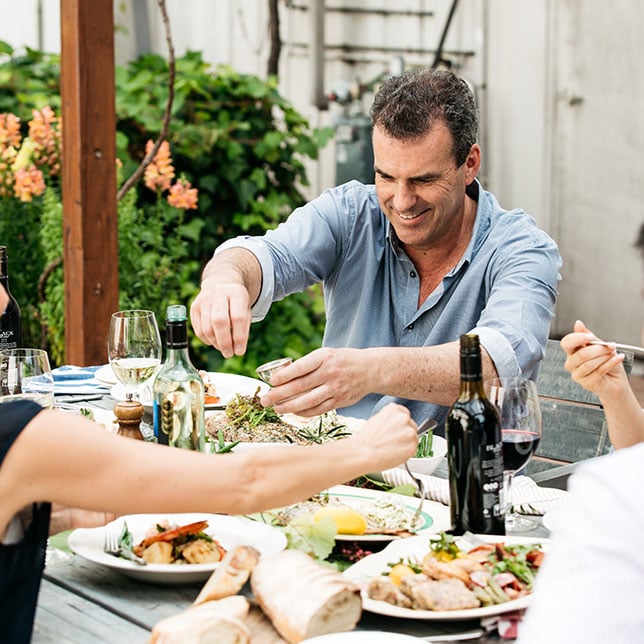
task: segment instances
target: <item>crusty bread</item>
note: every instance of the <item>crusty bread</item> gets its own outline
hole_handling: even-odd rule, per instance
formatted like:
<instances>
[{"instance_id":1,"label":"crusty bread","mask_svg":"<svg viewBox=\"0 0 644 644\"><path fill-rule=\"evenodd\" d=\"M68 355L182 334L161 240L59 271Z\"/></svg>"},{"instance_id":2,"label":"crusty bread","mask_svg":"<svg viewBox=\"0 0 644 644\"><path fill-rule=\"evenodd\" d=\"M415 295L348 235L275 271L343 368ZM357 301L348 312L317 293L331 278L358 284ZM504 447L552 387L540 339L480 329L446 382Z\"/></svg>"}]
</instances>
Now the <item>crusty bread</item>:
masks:
<instances>
[{"instance_id":1,"label":"crusty bread","mask_svg":"<svg viewBox=\"0 0 644 644\"><path fill-rule=\"evenodd\" d=\"M260 554L254 547L241 545L229 550L202 588L192 605L196 606L205 602L234 595L240 591L248 579L253 569L259 560Z\"/></svg>"},{"instance_id":2,"label":"crusty bread","mask_svg":"<svg viewBox=\"0 0 644 644\"><path fill-rule=\"evenodd\" d=\"M150 644L184 644L188 641L192 644L250 644L251 638L249 630L242 620L247 615L249 608L248 602L243 596L234 596L216 601L210 601L197 606L192 606L182 612L163 619L154 626L149 640Z\"/></svg>"},{"instance_id":3,"label":"crusty bread","mask_svg":"<svg viewBox=\"0 0 644 644\"><path fill-rule=\"evenodd\" d=\"M302 551L287 550L265 558L256 565L251 576L251 585L255 598L278 632L290 643L296 643L308 638L325 634L352 630L360 619L362 608L360 595L358 587L335 570L317 563Z\"/></svg>"}]
</instances>

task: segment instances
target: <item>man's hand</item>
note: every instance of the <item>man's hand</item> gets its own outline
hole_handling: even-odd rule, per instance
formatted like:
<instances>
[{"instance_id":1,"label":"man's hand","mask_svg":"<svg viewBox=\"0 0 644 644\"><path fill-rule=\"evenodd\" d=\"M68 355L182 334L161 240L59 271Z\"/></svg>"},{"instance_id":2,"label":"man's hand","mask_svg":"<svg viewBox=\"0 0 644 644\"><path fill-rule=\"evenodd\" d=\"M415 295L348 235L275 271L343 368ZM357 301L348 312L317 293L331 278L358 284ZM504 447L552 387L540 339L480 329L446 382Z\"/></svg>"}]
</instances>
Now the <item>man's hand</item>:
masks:
<instances>
[{"instance_id":1,"label":"man's hand","mask_svg":"<svg viewBox=\"0 0 644 644\"><path fill-rule=\"evenodd\" d=\"M190 310L191 322L196 335L206 344L211 345L220 351L224 358L229 358L235 355L243 355L246 350L250 331L251 317L249 295L245 287L241 285L228 283L222 284L215 275L203 280L201 291L193 302Z\"/></svg>"},{"instance_id":2,"label":"man's hand","mask_svg":"<svg viewBox=\"0 0 644 644\"><path fill-rule=\"evenodd\" d=\"M274 406L277 413L295 413L305 416L315 416L334 409L348 406L356 402L372 391L367 354L364 350L352 349L323 348L315 350L275 373L271 381L272 388L263 396L261 401L264 406Z\"/></svg>"},{"instance_id":3,"label":"man's hand","mask_svg":"<svg viewBox=\"0 0 644 644\"><path fill-rule=\"evenodd\" d=\"M252 317L250 308L259 295L262 276L261 268L255 256L248 250L241 248L231 248L214 255L204 270L200 292L193 302L190 310L191 322L196 335L205 343L213 346L221 352L224 358L229 358L235 355L243 355L246 351Z\"/></svg>"}]
</instances>

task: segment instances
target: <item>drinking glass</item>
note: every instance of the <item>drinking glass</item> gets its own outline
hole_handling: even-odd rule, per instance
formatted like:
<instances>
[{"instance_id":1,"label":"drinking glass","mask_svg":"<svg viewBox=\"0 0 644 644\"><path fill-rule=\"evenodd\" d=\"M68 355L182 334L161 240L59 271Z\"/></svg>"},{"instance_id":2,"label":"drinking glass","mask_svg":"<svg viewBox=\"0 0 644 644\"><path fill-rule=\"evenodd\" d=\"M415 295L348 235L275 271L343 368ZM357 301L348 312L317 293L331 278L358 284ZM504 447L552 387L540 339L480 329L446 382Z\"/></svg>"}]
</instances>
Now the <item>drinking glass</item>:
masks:
<instances>
[{"instance_id":1,"label":"drinking glass","mask_svg":"<svg viewBox=\"0 0 644 644\"><path fill-rule=\"evenodd\" d=\"M23 399L33 400L43 407L48 408L53 406L54 398L54 383L47 352L41 349L26 348L6 349L0 351L0 403Z\"/></svg>"},{"instance_id":2,"label":"drinking glass","mask_svg":"<svg viewBox=\"0 0 644 644\"><path fill-rule=\"evenodd\" d=\"M492 403L496 406L500 416L503 448L504 470L504 485L505 525L507 533L533 530L537 525L535 521L516 513L512 505L511 493L512 481L515 474L526 466L537 448L542 434L542 421L538 395L535 383L529 379L516 377L517 378L497 378L486 382L487 395Z\"/></svg>"},{"instance_id":3,"label":"drinking glass","mask_svg":"<svg viewBox=\"0 0 644 644\"><path fill-rule=\"evenodd\" d=\"M142 390L155 375L160 366L162 347L159 330L154 312L147 310L123 310L112 314L108 339L108 359L116 377L126 388L126 398L130 400L134 398L141 400L142 396ZM151 392L148 397L151 401Z\"/></svg>"}]
</instances>

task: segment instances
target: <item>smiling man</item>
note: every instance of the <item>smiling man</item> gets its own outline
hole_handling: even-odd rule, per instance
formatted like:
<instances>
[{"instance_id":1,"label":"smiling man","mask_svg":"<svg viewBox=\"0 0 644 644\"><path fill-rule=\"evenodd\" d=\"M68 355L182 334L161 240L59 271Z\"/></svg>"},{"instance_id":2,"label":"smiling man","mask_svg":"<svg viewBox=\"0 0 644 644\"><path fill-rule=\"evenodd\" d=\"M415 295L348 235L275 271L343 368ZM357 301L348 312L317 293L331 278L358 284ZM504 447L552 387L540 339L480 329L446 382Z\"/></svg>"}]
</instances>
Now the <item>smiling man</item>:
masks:
<instances>
[{"instance_id":1,"label":"smiling man","mask_svg":"<svg viewBox=\"0 0 644 644\"><path fill-rule=\"evenodd\" d=\"M448 71L424 70L390 78L377 92L371 109L376 186L351 181L328 191L292 213L286 222L263 236L235 238L220 245L204 271L201 291L192 305L191 318L196 335L228 357L245 353L252 321L263 319L273 302L318 282L323 284L327 318L323 346L277 372L262 403L274 405L277 411L311 415L338 408L346 415L367 417L388 402L396 401L408 406L417 422L430 415L442 422L459 389L458 338L469 331L481 336L484 377L521 375L534 378L543 355L556 300L561 261L556 245L523 210L505 210L477 181L482 154L477 142L478 114L474 96L465 81Z\"/></svg>"}]
</instances>

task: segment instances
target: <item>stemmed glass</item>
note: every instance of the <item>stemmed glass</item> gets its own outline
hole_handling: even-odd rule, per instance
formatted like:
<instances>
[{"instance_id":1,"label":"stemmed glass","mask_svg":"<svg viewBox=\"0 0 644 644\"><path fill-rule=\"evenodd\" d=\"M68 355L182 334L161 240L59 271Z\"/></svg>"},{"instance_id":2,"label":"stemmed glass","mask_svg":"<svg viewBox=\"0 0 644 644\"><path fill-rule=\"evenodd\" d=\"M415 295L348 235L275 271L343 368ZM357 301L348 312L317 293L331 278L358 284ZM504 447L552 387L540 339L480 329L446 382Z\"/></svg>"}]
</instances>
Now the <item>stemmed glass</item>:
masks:
<instances>
[{"instance_id":1,"label":"stemmed glass","mask_svg":"<svg viewBox=\"0 0 644 644\"><path fill-rule=\"evenodd\" d=\"M520 532L532 530L538 525L535 521L517 514L512 506L511 486L514 475L525 467L538 447L542 432L542 422L538 394L535 383L529 379L516 377L517 378L497 378L486 382L487 393L490 400L498 408L501 424L504 466L504 486L505 522L506 532Z\"/></svg>"},{"instance_id":2,"label":"stemmed glass","mask_svg":"<svg viewBox=\"0 0 644 644\"><path fill-rule=\"evenodd\" d=\"M5 349L0 352L0 403L21 399L31 399L46 408L52 407L54 400L54 381L47 352L41 349L27 348L19 349Z\"/></svg>"},{"instance_id":3,"label":"stemmed glass","mask_svg":"<svg viewBox=\"0 0 644 644\"><path fill-rule=\"evenodd\" d=\"M108 339L108 359L114 373L118 380L125 386L127 399L135 398L141 401L143 387L153 378L160 366L162 347L159 330L154 312L146 310L123 310L112 314Z\"/></svg>"}]
</instances>

